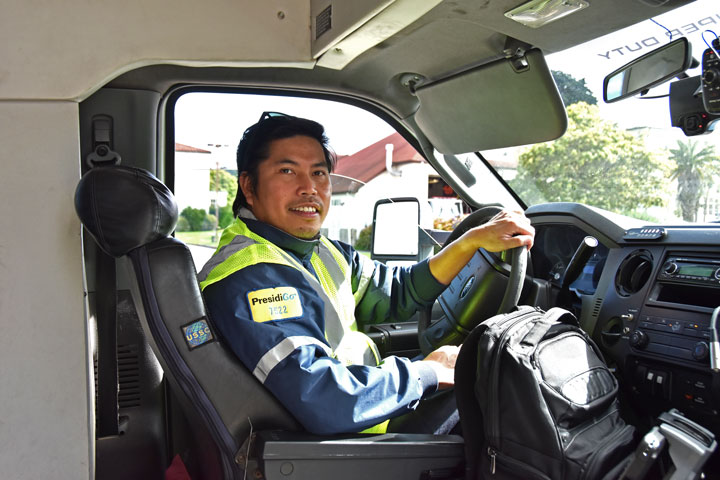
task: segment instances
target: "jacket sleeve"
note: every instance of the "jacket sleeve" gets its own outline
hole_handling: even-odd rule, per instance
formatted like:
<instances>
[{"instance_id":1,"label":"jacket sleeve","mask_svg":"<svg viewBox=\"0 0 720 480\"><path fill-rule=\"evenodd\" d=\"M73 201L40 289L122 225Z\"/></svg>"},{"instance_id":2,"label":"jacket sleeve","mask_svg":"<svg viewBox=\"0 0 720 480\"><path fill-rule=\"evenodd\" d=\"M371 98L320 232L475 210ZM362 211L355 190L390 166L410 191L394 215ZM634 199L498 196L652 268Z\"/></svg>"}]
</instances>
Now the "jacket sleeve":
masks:
<instances>
[{"instance_id":1,"label":"jacket sleeve","mask_svg":"<svg viewBox=\"0 0 720 480\"><path fill-rule=\"evenodd\" d=\"M406 321L418 310L431 306L446 287L435 279L430 271L427 259L411 266L399 266L389 267L379 262L371 260L358 252L352 247L341 242L332 242L341 250L352 269L352 286L356 299L355 317L361 325L390 322Z\"/></svg>"},{"instance_id":2,"label":"jacket sleeve","mask_svg":"<svg viewBox=\"0 0 720 480\"><path fill-rule=\"evenodd\" d=\"M372 367L359 365L347 366L333 358L324 337L323 303L303 280L301 274L286 266L259 264L244 269L206 288L203 292L213 324L237 356L298 420L308 431L319 434L357 432L414 409L423 395L437 390L437 378L432 368L420 362L394 357L386 358L380 366ZM248 302L248 292L292 284L297 289L302 305L302 315L296 318L273 321L254 321Z\"/></svg>"}]
</instances>

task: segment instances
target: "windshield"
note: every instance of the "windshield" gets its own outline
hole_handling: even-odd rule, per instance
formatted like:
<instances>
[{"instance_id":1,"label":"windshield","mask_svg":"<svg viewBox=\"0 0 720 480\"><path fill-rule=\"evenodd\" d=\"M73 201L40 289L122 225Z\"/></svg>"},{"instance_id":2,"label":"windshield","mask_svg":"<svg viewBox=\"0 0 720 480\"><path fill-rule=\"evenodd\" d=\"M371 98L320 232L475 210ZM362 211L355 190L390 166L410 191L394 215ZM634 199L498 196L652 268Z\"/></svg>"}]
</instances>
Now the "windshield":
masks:
<instances>
[{"instance_id":1,"label":"windshield","mask_svg":"<svg viewBox=\"0 0 720 480\"><path fill-rule=\"evenodd\" d=\"M647 221L661 223L720 222L720 133L686 136L681 128L672 126L668 94L669 82L652 89L647 94L608 104L603 101L603 81L605 76L631 61L672 40L684 36L691 44L694 59L700 60L707 45L720 31L720 10L715 0L699 0L683 8L641 23L576 47L546 57L567 108L568 126L566 133L556 141L521 147L480 152L528 206L545 202L578 202ZM700 77L702 70L700 66L687 70L688 77ZM699 114L702 109L702 98L688 94L688 101L693 97Z\"/></svg>"}]
</instances>

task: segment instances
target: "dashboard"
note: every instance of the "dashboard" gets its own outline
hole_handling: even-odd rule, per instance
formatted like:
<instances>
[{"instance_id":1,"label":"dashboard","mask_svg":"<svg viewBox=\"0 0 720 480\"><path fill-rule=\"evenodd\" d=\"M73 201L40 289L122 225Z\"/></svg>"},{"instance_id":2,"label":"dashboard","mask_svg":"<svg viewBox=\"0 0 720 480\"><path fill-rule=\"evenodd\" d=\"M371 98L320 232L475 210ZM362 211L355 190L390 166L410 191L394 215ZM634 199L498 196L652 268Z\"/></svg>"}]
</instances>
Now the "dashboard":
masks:
<instances>
[{"instance_id":1,"label":"dashboard","mask_svg":"<svg viewBox=\"0 0 720 480\"><path fill-rule=\"evenodd\" d=\"M577 312L581 325L602 349L608 363L615 369L621 384L624 403L636 419L651 424L659 413L674 407L719 436L720 375L710 369L711 316L720 303L720 225L650 226L594 208L572 203L550 203L531 207L526 212L536 229L536 243L532 250L532 275L538 283L545 283L551 291L559 292L563 275L579 244L588 234L600 242L576 280L570 284L572 303L567 305Z\"/></svg>"}]
</instances>

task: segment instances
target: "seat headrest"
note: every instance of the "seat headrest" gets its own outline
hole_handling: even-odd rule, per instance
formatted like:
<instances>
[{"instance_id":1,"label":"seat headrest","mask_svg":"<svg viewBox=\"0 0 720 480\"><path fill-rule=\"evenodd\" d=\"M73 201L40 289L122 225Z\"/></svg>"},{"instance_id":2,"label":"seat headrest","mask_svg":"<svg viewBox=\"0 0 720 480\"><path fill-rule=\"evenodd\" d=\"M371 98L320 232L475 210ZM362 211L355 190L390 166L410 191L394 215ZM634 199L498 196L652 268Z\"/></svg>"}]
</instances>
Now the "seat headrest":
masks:
<instances>
[{"instance_id":1,"label":"seat headrest","mask_svg":"<svg viewBox=\"0 0 720 480\"><path fill-rule=\"evenodd\" d=\"M95 167L82 177L75 192L75 209L81 221L101 248L113 257L119 257L138 247L168 236L174 229L178 219L178 209L174 197L168 188L153 175L142 169L124 166Z\"/></svg>"}]
</instances>

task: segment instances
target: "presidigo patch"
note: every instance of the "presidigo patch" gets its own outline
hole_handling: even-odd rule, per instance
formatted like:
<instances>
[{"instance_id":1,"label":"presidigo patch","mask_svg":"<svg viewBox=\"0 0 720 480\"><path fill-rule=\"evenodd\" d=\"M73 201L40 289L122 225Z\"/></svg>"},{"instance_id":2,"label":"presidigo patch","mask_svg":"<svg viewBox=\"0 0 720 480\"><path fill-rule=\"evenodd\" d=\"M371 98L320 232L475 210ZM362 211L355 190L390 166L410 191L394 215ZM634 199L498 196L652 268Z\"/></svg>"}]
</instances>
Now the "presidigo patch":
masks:
<instances>
[{"instance_id":1,"label":"presidigo patch","mask_svg":"<svg viewBox=\"0 0 720 480\"><path fill-rule=\"evenodd\" d=\"M186 342L191 350L214 340L214 336L205 318L200 319L182 327L183 332Z\"/></svg>"},{"instance_id":2,"label":"presidigo patch","mask_svg":"<svg viewBox=\"0 0 720 480\"><path fill-rule=\"evenodd\" d=\"M276 287L248 292L247 297L252 317L255 322L263 322L288 319L301 317L303 311L299 295L296 288L290 287Z\"/></svg>"}]
</instances>

